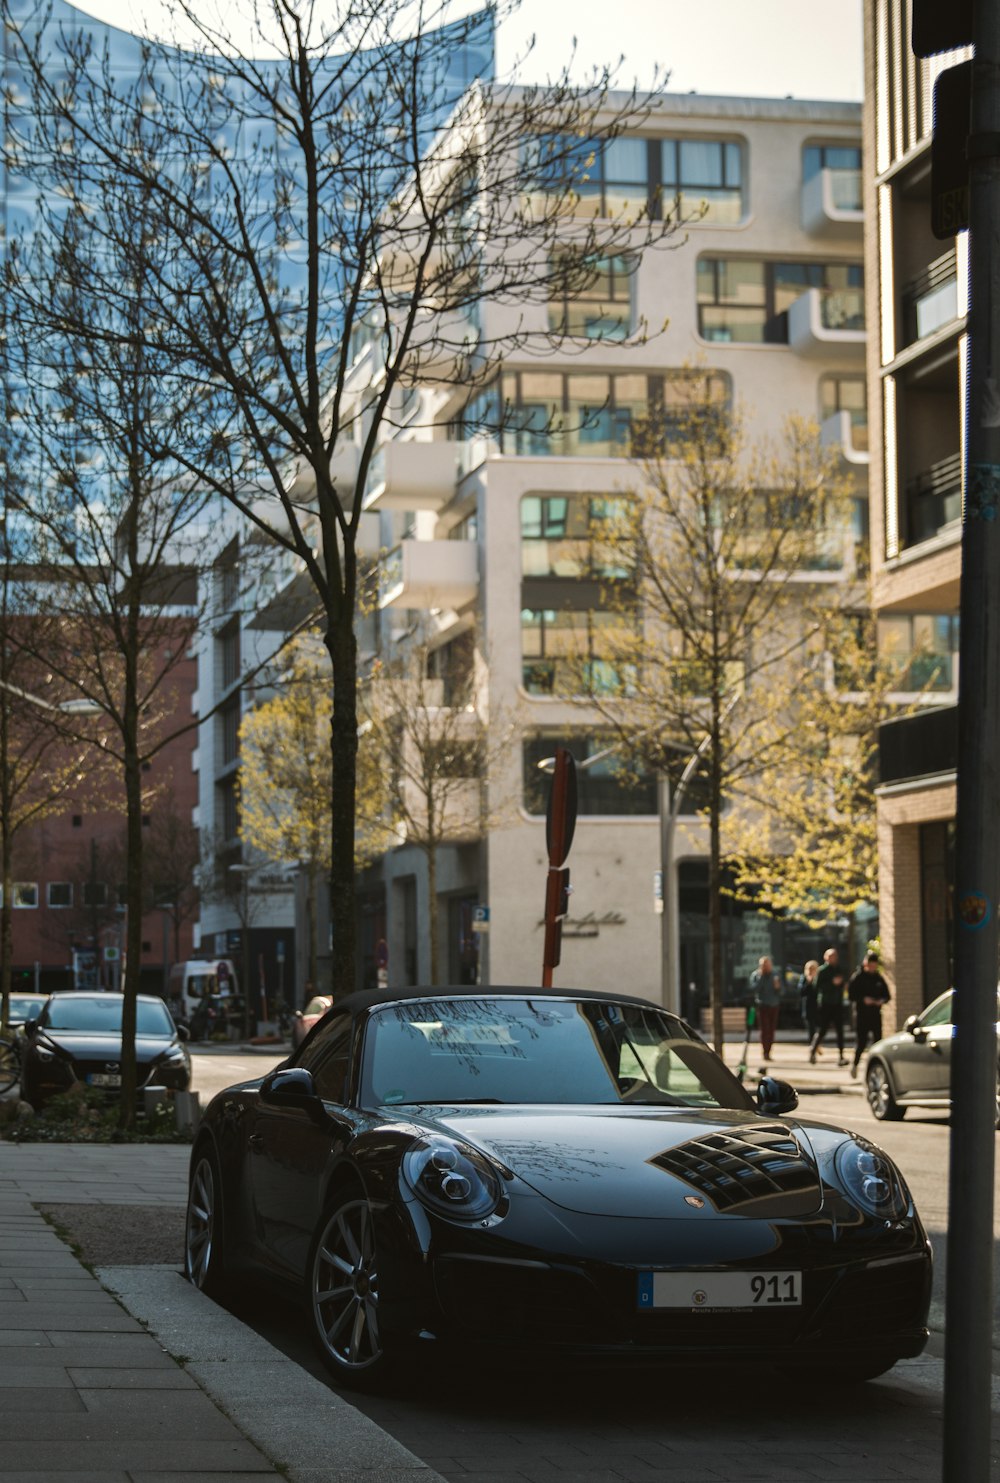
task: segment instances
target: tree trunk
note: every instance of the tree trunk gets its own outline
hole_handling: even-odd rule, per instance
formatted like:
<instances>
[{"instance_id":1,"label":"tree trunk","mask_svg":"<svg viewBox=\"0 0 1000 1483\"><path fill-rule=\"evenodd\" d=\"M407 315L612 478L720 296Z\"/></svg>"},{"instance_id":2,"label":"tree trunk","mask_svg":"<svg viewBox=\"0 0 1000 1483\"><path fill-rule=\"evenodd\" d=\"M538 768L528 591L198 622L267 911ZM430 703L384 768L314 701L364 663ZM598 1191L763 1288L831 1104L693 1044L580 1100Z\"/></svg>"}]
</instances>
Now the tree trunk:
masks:
<instances>
[{"instance_id":1,"label":"tree trunk","mask_svg":"<svg viewBox=\"0 0 1000 1483\"><path fill-rule=\"evenodd\" d=\"M332 842L329 890L332 946L331 992L335 1001L353 992L356 980L355 861L355 819L357 732L357 647L350 613L338 618L330 615L325 640L333 670L333 706L331 722L332 782Z\"/></svg>"},{"instance_id":2,"label":"tree trunk","mask_svg":"<svg viewBox=\"0 0 1000 1483\"><path fill-rule=\"evenodd\" d=\"M135 1123L137 1094L136 1037L137 996L139 989L142 955L143 853L142 822L142 783L137 741L138 729L138 709L126 702L124 775L125 785L127 850L125 959L123 985L122 1026L122 1078L119 1126L124 1130L132 1129Z\"/></svg>"},{"instance_id":3,"label":"tree trunk","mask_svg":"<svg viewBox=\"0 0 1000 1483\"><path fill-rule=\"evenodd\" d=\"M721 715L717 699L713 701L712 740L709 751L709 807L710 841L708 885L709 961L710 996L713 1043L718 1054L722 1056L724 1045L723 1018L721 879L721 821L722 805L721 766Z\"/></svg>"},{"instance_id":4,"label":"tree trunk","mask_svg":"<svg viewBox=\"0 0 1000 1483\"><path fill-rule=\"evenodd\" d=\"M439 952L437 874L437 856L436 845L432 843L426 852L428 901L428 923L430 956L430 983L432 987L438 986L440 973Z\"/></svg>"}]
</instances>

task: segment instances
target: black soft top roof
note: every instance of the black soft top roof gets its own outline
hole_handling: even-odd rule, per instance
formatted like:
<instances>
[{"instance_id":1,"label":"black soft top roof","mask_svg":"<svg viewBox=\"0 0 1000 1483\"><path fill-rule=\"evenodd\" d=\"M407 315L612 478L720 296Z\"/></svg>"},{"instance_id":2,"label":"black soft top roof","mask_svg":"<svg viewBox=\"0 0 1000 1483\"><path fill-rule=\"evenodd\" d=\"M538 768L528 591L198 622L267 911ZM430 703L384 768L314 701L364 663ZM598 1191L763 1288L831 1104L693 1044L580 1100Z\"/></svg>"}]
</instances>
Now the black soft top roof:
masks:
<instances>
[{"instance_id":1,"label":"black soft top roof","mask_svg":"<svg viewBox=\"0 0 1000 1483\"><path fill-rule=\"evenodd\" d=\"M334 1003L327 1017L341 1011L356 1015L385 1004L443 998L490 999L501 997L515 997L521 999L563 998L573 1000L613 1001L668 1012L651 1000L610 990L605 991L568 988L540 988L536 986L418 986L394 989L381 989L356 992Z\"/></svg>"}]
</instances>

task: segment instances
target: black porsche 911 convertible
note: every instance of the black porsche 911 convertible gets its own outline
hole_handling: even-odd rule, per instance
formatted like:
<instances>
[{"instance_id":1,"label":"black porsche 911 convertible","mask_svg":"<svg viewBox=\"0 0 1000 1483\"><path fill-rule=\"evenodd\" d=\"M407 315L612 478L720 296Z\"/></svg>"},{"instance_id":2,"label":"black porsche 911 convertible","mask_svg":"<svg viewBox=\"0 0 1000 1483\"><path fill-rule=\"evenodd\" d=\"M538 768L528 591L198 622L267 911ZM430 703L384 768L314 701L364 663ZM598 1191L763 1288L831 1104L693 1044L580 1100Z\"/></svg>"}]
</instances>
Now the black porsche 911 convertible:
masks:
<instances>
[{"instance_id":1,"label":"black porsche 911 convertible","mask_svg":"<svg viewBox=\"0 0 1000 1483\"><path fill-rule=\"evenodd\" d=\"M851 1133L790 1116L798 1101L790 1085L765 1078L755 1100L685 1022L640 999L583 992L506 988L384 991L351 996L327 1012L292 1058L264 1077L223 1090L208 1107L192 1152L185 1260L188 1277L208 1294L263 1273L297 1286L325 1363L343 1382L374 1386L412 1349L486 1346L650 1362L750 1361L801 1371L807 1364L843 1381L869 1379L924 1349L931 1279L930 1246L902 1177L884 1152Z\"/></svg>"}]
</instances>

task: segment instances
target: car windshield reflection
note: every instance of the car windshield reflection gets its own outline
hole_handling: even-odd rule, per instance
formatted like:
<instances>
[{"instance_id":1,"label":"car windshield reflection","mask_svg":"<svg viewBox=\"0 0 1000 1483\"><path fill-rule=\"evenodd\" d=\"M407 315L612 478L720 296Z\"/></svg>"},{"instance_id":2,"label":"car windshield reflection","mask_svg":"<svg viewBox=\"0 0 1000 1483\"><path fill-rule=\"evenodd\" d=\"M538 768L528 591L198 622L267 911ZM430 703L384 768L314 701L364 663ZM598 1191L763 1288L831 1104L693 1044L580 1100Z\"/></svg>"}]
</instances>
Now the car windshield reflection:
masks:
<instances>
[{"instance_id":1,"label":"car windshield reflection","mask_svg":"<svg viewBox=\"0 0 1000 1483\"><path fill-rule=\"evenodd\" d=\"M671 1015L641 1006L591 1000L553 1000L541 996L521 999L464 998L402 1002L374 1012L367 1036L361 1099L368 1105L509 1103L516 1104L615 1104L748 1109L752 1100L715 1054Z\"/></svg>"},{"instance_id":2,"label":"car windshield reflection","mask_svg":"<svg viewBox=\"0 0 1000 1483\"><path fill-rule=\"evenodd\" d=\"M54 1031L99 1034L103 1033L120 1034L122 1025L122 997L115 995L96 998L61 995L50 1000L40 1019L41 1026ZM146 1003L139 1001L136 1006L137 1022L137 1034L152 1037L171 1037L174 1032L173 1024L164 1005L160 1003Z\"/></svg>"}]
</instances>

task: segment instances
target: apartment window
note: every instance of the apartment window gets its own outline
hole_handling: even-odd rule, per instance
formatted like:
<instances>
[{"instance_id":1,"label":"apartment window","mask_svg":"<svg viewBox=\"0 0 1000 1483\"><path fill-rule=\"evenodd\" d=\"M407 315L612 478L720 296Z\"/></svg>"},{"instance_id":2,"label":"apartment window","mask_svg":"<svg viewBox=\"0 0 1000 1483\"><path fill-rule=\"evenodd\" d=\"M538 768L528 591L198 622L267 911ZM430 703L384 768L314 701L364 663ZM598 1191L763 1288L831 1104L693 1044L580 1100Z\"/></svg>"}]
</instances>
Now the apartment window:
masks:
<instances>
[{"instance_id":1,"label":"apartment window","mask_svg":"<svg viewBox=\"0 0 1000 1483\"><path fill-rule=\"evenodd\" d=\"M672 200L677 213L684 219L697 218L713 222L738 222L744 214L742 183L742 152L739 143L718 140L681 138L660 140L660 179L665 206Z\"/></svg>"},{"instance_id":2,"label":"apartment window","mask_svg":"<svg viewBox=\"0 0 1000 1483\"><path fill-rule=\"evenodd\" d=\"M222 685L224 689L238 683L241 671L241 651L239 626L234 622L217 641L220 660Z\"/></svg>"},{"instance_id":3,"label":"apartment window","mask_svg":"<svg viewBox=\"0 0 1000 1483\"><path fill-rule=\"evenodd\" d=\"M522 683L526 693L540 696L581 694L596 691L607 694L623 694L635 687L630 665L624 669L612 659L622 644L626 619L618 613L568 606L560 609L523 609L521 616L522 652Z\"/></svg>"},{"instance_id":4,"label":"apartment window","mask_svg":"<svg viewBox=\"0 0 1000 1483\"><path fill-rule=\"evenodd\" d=\"M637 763L630 763L614 747L615 737L609 732L588 733L544 730L524 737L522 747L523 769L523 804L528 813L535 815L545 815L551 780L537 764L554 756L557 746L567 747L579 765L603 751L608 754L593 763L577 767L578 812L582 815L654 815L657 811L656 777Z\"/></svg>"},{"instance_id":5,"label":"apartment window","mask_svg":"<svg viewBox=\"0 0 1000 1483\"><path fill-rule=\"evenodd\" d=\"M223 767L238 760L239 754L239 732L241 716L241 708L238 696L235 701L226 705L220 712L220 722L222 755L221 760Z\"/></svg>"},{"instance_id":6,"label":"apartment window","mask_svg":"<svg viewBox=\"0 0 1000 1483\"><path fill-rule=\"evenodd\" d=\"M633 216L643 211L654 217L677 213L686 219L717 223L738 222L745 215L743 147L738 141L715 138L678 136L581 140L569 135L553 135L533 142L527 148L527 164L540 191L569 194L574 216Z\"/></svg>"},{"instance_id":7,"label":"apartment window","mask_svg":"<svg viewBox=\"0 0 1000 1483\"><path fill-rule=\"evenodd\" d=\"M239 814L235 778L229 777L216 786L216 816L221 827L223 840L234 840L239 833Z\"/></svg>"},{"instance_id":8,"label":"apartment window","mask_svg":"<svg viewBox=\"0 0 1000 1483\"><path fill-rule=\"evenodd\" d=\"M857 330L864 328L863 267L859 264L800 261L774 262L755 259L706 257L699 260L697 268L697 294L700 335L712 342L788 344L788 308L811 287L820 290L822 322L827 329Z\"/></svg>"},{"instance_id":9,"label":"apartment window","mask_svg":"<svg viewBox=\"0 0 1000 1483\"><path fill-rule=\"evenodd\" d=\"M37 883L29 882L15 882L12 886L12 904L15 909L37 909L39 903L38 888Z\"/></svg>"},{"instance_id":10,"label":"apartment window","mask_svg":"<svg viewBox=\"0 0 1000 1483\"><path fill-rule=\"evenodd\" d=\"M533 495L522 498L520 510L522 574L525 578L598 579L622 579L631 575L621 553L615 549L616 540L628 518L629 501L621 496L567 495Z\"/></svg>"},{"instance_id":11,"label":"apartment window","mask_svg":"<svg viewBox=\"0 0 1000 1483\"><path fill-rule=\"evenodd\" d=\"M104 907L108 900L108 889L106 883L94 881L85 881L82 886L82 899L84 907Z\"/></svg>"},{"instance_id":12,"label":"apartment window","mask_svg":"<svg viewBox=\"0 0 1000 1483\"><path fill-rule=\"evenodd\" d=\"M894 687L903 692L951 692L957 687L957 664L959 648L959 620L958 615L893 613L878 616L877 627L879 657L892 673Z\"/></svg>"},{"instance_id":13,"label":"apartment window","mask_svg":"<svg viewBox=\"0 0 1000 1483\"><path fill-rule=\"evenodd\" d=\"M47 904L49 908L56 909L72 908L73 902L73 885L69 882L50 882L47 886Z\"/></svg>"},{"instance_id":14,"label":"apartment window","mask_svg":"<svg viewBox=\"0 0 1000 1483\"><path fill-rule=\"evenodd\" d=\"M632 282L638 262L628 256L585 257L565 252L553 266L558 276L553 283L549 304L549 328L555 333L587 340L624 340L634 331L634 319L632 297Z\"/></svg>"},{"instance_id":15,"label":"apartment window","mask_svg":"<svg viewBox=\"0 0 1000 1483\"><path fill-rule=\"evenodd\" d=\"M850 146L842 144L813 144L805 147L803 154L803 183L807 182L825 170L829 172L833 204L837 209L860 211L862 207L862 152L860 146Z\"/></svg>"},{"instance_id":16,"label":"apartment window","mask_svg":"<svg viewBox=\"0 0 1000 1483\"><path fill-rule=\"evenodd\" d=\"M865 376L832 374L822 378L820 384L820 417L822 422L836 414L846 411L850 423L852 448L865 452L868 448L867 382Z\"/></svg>"}]
</instances>

